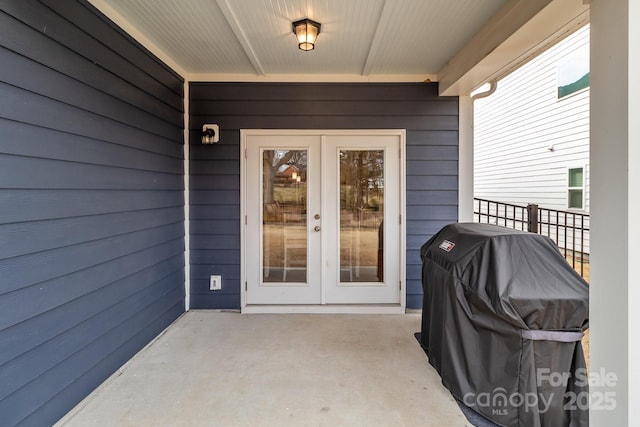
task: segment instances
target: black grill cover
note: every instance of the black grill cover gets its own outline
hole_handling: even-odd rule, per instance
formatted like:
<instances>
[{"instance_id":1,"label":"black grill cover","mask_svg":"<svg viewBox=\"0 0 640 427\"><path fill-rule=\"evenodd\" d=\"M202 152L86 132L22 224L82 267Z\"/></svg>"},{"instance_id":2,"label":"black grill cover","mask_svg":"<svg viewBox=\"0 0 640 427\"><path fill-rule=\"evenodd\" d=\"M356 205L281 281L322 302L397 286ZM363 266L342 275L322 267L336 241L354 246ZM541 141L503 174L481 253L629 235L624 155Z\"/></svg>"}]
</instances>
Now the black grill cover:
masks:
<instances>
[{"instance_id":1,"label":"black grill cover","mask_svg":"<svg viewBox=\"0 0 640 427\"><path fill-rule=\"evenodd\" d=\"M447 225L421 247L421 255L423 263L422 280L424 293L421 340L430 362L440 374L443 383L458 400L498 424L507 426L588 426L588 409L584 403L588 390L584 356L580 341L583 331L588 328L588 285L565 260L552 240L544 236L486 224L469 224Z\"/></svg>"}]
</instances>

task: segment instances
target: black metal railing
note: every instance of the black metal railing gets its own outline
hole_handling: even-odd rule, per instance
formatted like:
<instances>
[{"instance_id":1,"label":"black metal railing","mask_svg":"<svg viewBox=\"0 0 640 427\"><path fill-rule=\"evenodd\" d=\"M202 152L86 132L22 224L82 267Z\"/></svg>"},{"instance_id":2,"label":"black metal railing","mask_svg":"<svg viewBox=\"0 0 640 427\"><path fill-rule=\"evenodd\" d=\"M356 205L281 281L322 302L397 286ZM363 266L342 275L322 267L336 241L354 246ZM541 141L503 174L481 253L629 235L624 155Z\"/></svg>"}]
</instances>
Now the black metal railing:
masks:
<instances>
[{"instance_id":1,"label":"black metal railing","mask_svg":"<svg viewBox=\"0 0 640 427\"><path fill-rule=\"evenodd\" d=\"M529 231L528 224L528 216L526 207L512 204L505 203L483 199L474 198L474 215L476 215L476 222L483 223L487 223L504 226L510 228Z\"/></svg>"},{"instance_id":2,"label":"black metal railing","mask_svg":"<svg viewBox=\"0 0 640 427\"><path fill-rule=\"evenodd\" d=\"M542 208L535 204L524 206L500 202L484 199L474 198L474 221L481 223L488 223L531 232L548 236L556 243L567 260L585 279L589 279L589 272L586 266L589 261L589 215L583 213Z\"/></svg>"}]
</instances>

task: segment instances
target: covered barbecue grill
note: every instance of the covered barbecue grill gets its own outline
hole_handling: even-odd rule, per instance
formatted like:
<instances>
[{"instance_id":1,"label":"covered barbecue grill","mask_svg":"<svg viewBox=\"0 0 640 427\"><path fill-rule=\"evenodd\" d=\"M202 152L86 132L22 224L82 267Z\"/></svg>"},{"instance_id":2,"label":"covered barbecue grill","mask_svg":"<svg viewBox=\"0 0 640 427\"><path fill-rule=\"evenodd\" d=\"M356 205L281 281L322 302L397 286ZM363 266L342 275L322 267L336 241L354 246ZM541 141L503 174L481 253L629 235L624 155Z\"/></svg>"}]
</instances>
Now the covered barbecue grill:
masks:
<instances>
[{"instance_id":1,"label":"covered barbecue grill","mask_svg":"<svg viewBox=\"0 0 640 427\"><path fill-rule=\"evenodd\" d=\"M432 364L439 373L443 383L459 401L498 424L506 426L588 426L588 409L583 403L587 394L585 360L581 344L582 332L588 328L588 285L567 263L552 240L544 236L486 224L469 224L447 225L421 247L421 255L423 263L422 278L424 297L420 341Z\"/></svg>"}]
</instances>

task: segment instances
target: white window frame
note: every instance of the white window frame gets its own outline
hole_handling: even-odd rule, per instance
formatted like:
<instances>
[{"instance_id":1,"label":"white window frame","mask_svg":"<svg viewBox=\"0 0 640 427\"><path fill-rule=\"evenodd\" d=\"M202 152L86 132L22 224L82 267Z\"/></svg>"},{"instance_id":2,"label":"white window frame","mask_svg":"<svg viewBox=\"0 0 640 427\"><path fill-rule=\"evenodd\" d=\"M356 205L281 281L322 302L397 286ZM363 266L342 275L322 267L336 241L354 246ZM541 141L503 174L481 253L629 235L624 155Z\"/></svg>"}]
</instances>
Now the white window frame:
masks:
<instances>
[{"instance_id":1,"label":"white window frame","mask_svg":"<svg viewBox=\"0 0 640 427\"><path fill-rule=\"evenodd\" d=\"M574 166L568 166L567 169L566 181L567 189L566 193L567 197L567 201L566 205L569 210L581 211L585 211L586 195L586 179L587 181L586 172L586 165L576 165ZM582 186L578 187L573 187L569 186L571 170L575 170L580 168L582 171ZM570 206L571 197L570 196L570 192L573 190L578 190L582 191L581 207L574 207Z\"/></svg>"},{"instance_id":2,"label":"white window frame","mask_svg":"<svg viewBox=\"0 0 640 427\"><path fill-rule=\"evenodd\" d=\"M579 57L581 49L589 49L589 45L587 42L586 48L584 44L577 47L572 51L568 53L565 57L559 59L556 65L556 101L559 102L565 99L571 98L573 96L586 91L590 89L590 82L585 86L561 96L559 92L561 86L560 81L561 74L564 63L569 62L578 57ZM590 80L590 69L587 70L586 74L589 75ZM589 68L589 65L587 61L587 67Z\"/></svg>"}]
</instances>

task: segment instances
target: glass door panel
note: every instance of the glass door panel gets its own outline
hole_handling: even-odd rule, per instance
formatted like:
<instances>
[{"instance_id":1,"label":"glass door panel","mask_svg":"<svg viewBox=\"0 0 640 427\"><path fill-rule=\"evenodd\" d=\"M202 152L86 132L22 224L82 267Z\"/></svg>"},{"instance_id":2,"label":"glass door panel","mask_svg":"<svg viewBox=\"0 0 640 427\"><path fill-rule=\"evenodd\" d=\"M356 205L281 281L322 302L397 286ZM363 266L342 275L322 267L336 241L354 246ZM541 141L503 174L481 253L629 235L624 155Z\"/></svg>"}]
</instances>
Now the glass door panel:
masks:
<instances>
[{"instance_id":1,"label":"glass door panel","mask_svg":"<svg viewBox=\"0 0 640 427\"><path fill-rule=\"evenodd\" d=\"M262 226L263 282L307 282L307 245L307 150L264 150L262 156L263 222Z\"/></svg>"},{"instance_id":2,"label":"glass door panel","mask_svg":"<svg viewBox=\"0 0 640 427\"><path fill-rule=\"evenodd\" d=\"M340 216L339 220L340 282L384 282L384 247L383 243L384 193L384 150L339 150L339 178Z\"/></svg>"}]
</instances>

